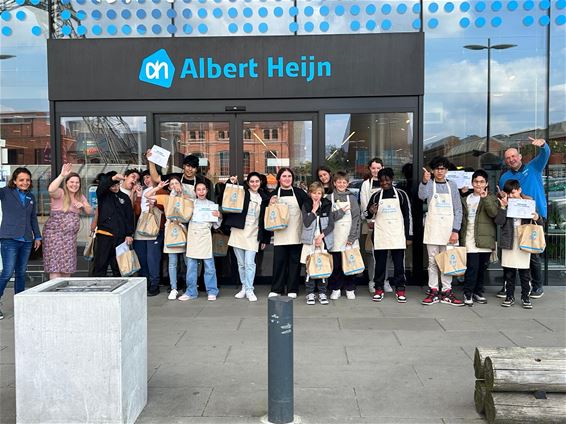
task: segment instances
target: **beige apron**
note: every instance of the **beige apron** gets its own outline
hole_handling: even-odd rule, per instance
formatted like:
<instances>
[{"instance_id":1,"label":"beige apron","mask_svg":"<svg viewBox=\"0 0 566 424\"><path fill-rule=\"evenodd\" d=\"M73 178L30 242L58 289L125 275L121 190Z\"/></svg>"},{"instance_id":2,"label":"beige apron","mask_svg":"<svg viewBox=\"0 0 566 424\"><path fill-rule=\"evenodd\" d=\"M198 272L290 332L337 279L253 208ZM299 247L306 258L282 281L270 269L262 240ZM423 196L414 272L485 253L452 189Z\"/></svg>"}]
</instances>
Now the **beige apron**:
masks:
<instances>
[{"instance_id":1,"label":"beige apron","mask_svg":"<svg viewBox=\"0 0 566 424\"><path fill-rule=\"evenodd\" d=\"M475 194L470 194L466 199L467 208L468 212L467 217L466 241L465 246L467 250L467 253L490 253L491 249L482 248L478 248L475 243L475 221L477 213L477 209L479 208L479 203L481 200L480 196L475 197L474 198Z\"/></svg>"},{"instance_id":2,"label":"beige apron","mask_svg":"<svg viewBox=\"0 0 566 424\"><path fill-rule=\"evenodd\" d=\"M184 174L181 178L181 182L183 189L183 194L187 195L192 200L196 199L195 187L196 183L196 177L195 180L195 185L194 185L183 183L184 178Z\"/></svg>"},{"instance_id":3,"label":"beige apron","mask_svg":"<svg viewBox=\"0 0 566 424\"><path fill-rule=\"evenodd\" d=\"M400 205L400 200L398 191L393 187L396 198L386 199L382 199L383 190L379 193L377 201L378 205L378 209L374 221L374 232L373 236L374 250L406 249L406 242L403 216Z\"/></svg>"},{"instance_id":4,"label":"beige apron","mask_svg":"<svg viewBox=\"0 0 566 424\"><path fill-rule=\"evenodd\" d=\"M436 182L433 181L433 195L429 205L425 221L423 243L427 244L444 246L448 244L453 228L454 214L452 202L450 184L446 182L448 193L436 193Z\"/></svg>"},{"instance_id":5,"label":"beige apron","mask_svg":"<svg viewBox=\"0 0 566 424\"><path fill-rule=\"evenodd\" d=\"M235 228L231 228L231 231L228 245L234 247L249 251L258 251L259 244L258 240L259 222L259 218L261 203L261 198L258 194L250 192L250 200L247 213L245 220L245 225L243 229Z\"/></svg>"},{"instance_id":6,"label":"beige apron","mask_svg":"<svg viewBox=\"0 0 566 424\"><path fill-rule=\"evenodd\" d=\"M300 263L306 264L307 257L313 253L316 249L314 243L309 245L303 244L302 251L301 249ZM318 216L316 217L315 230L313 240L321 234L320 227L320 219ZM327 252L324 248L324 240L321 247L317 249L322 252Z\"/></svg>"},{"instance_id":7,"label":"beige apron","mask_svg":"<svg viewBox=\"0 0 566 424\"><path fill-rule=\"evenodd\" d=\"M513 244L512 249L502 249L501 258L501 265L502 267L518 269L530 269L530 253L522 250L519 247L519 238L518 229L522 222L522 219L514 219L514 224Z\"/></svg>"},{"instance_id":8,"label":"beige apron","mask_svg":"<svg viewBox=\"0 0 566 424\"><path fill-rule=\"evenodd\" d=\"M279 203L283 203L287 205L289 210L289 222L286 229L277 231L274 232L274 246L287 245L292 245L301 244L302 221L301 212L297 199L293 190L293 196L288 196L280 197L280 188L277 195Z\"/></svg>"},{"instance_id":9,"label":"beige apron","mask_svg":"<svg viewBox=\"0 0 566 424\"><path fill-rule=\"evenodd\" d=\"M344 213L343 217L334 223L333 236L333 248L329 251L334 252L341 252L345 250L352 224L351 208ZM351 206L349 196L347 202L334 201L334 193L330 194L330 199L332 202L332 211L334 212L339 210L347 204ZM359 247L359 243L357 239L351 247Z\"/></svg>"},{"instance_id":10,"label":"beige apron","mask_svg":"<svg viewBox=\"0 0 566 424\"><path fill-rule=\"evenodd\" d=\"M209 259L213 257L212 248L212 243L211 224L209 223L196 222L192 220L188 224L187 241L187 245L186 256L195 259Z\"/></svg>"}]
</instances>

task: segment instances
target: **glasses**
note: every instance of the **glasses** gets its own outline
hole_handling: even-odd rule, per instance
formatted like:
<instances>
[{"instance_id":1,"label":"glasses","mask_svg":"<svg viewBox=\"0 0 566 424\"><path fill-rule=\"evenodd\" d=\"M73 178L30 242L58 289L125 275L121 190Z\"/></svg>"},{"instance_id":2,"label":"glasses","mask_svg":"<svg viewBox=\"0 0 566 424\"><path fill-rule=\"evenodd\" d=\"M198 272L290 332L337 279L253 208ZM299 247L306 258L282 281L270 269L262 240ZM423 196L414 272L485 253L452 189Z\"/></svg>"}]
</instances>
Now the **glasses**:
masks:
<instances>
[{"instance_id":1,"label":"glasses","mask_svg":"<svg viewBox=\"0 0 566 424\"><path fill-rule=\"evenodd\" d=\"M475 180L471 182L473 183L471 184L478 185L483 185L488 183L484 180Z\"/></svg>"}]
</instances>

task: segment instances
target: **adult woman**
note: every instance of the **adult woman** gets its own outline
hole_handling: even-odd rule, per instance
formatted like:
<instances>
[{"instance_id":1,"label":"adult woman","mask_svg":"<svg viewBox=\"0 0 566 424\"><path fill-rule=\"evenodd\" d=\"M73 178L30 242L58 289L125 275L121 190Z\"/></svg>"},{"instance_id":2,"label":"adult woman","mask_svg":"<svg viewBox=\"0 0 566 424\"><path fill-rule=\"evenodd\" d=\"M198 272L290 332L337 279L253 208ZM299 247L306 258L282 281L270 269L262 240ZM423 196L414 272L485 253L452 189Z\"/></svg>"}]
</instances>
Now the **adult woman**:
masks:
<instances>
[{"instance_id":1,"label":"adult woman","mask_svg":"<svg viewBox=\"0 0 566 424\"><path fill-rule=\"evenodd\" d=\"M316 171L316 180L322 184L324 189L324 194L326 195L332 193L334 188L333 185L333 179L332 172L329 167L323 166L319 166Z\"/></svg>"},{"instance_id":2,"label":"adult woman","mask_svg":"<svg viewBox=\"0 0 566 424\"><path fill-rule=\"evenodd\" d=\"M277 202L287 204L289 211L289 222L286 228L274 232L274 245L273 278L270 296L282 295L287 285L287 295L292 298L297 298L300 276L300 258L302 246L301 240L302 226L302 220L301 209L308 196L303 190L293 187L294 174L290 167L282 167L277 174L278 187L270 195L266 203L273 204Z\"/></svg>"},{"instance_id":3,"label":"adult woman","mask_svg":"<svg viewBox=\"0 0 566 424\"><path fill-rule=\"evenodd\" d=\"M77 262L76 251L77 234L80 228L80 213L92 214L93 210L81 190L81 183L80 176L72 171L72 164L67 163L62 166L61 172L51 183L48 188L51 201L51 214L44 227L44 244L43 255L45 272L49 273L50 279L61 277L68 277L76 271Z\"/></svg>"},{"instance_id":4,"label":"adult woman","mask_svg":"<svg viewBox=\"0 0 566 424\"><path fill-rule=\"evenodd\" d=\"M368 163L369 178L364 181L360 189L360 209L362 213L367 210L369 201L373 194L380 190L379 180L377 179L378 172L384 167L382 159L378 158L373 158ZM370 252L364 250L363 257L368 273L368 287L369 291L373 296L375 289L375 284L373 280L375 272L375 261L372 249ZM362 220L360 245L365 246L369 231L367 220Z\"/></svg>"},{"instance_id":5,"label":"adult woman","mask_svg":"<svg viewBox=\"0 0 566 424\"><path fill-rule=\"evenodd\" d=\"M243 212L236 214L226 214L224 217L224 225L231 228L228 245L233 247L237 260L239 273L242 284L242 289L234 296L239 299L247 297L249 301L257 301L253 286L256 269L255 256L259 249L263 250L269 242L271 237L271 233L264 230L264 221L265 205L262 203L267 199L267 195L259 191L261 184L260 174L256 172L250 172L247 177Z\"/></svg>"},{"instance_id":6,"label":"adult woman","mask_svg":"<svg viewBox=\"0 0 566 424\"><path fill-rule=\"evenodd\" d=\"M36 213L36 204L34 196L30 191L32 185L30 172L27 168L17 167L13 173L7 187L0 188L0 200L2 204L2 221L0 227L0 246L3 267L0 277L0 299L11 276L15 273L15 281L14 288L15 294L25 290L25 273L32 246L36 250L41 246L41 236ZM4 316L0 310L0 320Z\"/></svg>"}]
</instances>

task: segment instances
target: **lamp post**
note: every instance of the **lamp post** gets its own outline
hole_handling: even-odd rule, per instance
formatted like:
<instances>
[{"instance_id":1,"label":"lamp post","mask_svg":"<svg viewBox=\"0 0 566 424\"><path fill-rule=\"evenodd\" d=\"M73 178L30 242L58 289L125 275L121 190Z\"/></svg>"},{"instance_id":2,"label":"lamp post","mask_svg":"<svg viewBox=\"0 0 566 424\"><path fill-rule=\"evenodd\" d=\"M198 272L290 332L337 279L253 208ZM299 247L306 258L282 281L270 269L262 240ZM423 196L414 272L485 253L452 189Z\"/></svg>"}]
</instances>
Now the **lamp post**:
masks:
<instances>
[{"instance_id":1,"label":"lamp post","mask_svg":"<svg viewBox=\"0 0 566 424\"><path fill-rule=\"evenodd\" d=\"M491 92L491 49L502 50L512 48L518 46L514 44L501 44L491 45L491 41L489 37L487 46L483 45L465 45L464 48L472 50L487 50L487 112L486 135L486 153L490 152L489 151L490 143L490 132Z\"/></svg>"}]
</instances>

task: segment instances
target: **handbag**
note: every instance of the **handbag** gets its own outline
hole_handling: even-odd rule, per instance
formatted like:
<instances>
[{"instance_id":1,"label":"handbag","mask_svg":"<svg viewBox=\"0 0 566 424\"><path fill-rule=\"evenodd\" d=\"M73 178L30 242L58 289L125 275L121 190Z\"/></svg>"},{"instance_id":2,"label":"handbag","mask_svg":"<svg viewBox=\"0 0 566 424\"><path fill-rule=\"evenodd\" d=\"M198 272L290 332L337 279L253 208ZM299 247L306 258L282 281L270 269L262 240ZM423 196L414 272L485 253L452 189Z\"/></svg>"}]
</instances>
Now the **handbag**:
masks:
<instances>
[{"instance_id":1,"label":"handbag","mask_svg":"<svg viewBox=\"0 0 566 424\"><path fill-rule=\"evenodd\" d=\"M222 212L227 213L242 213L244 205L245 191L244 187L237 184L226 183L221 206L222 208Z\"/></svg>"},{"instance_id":2,"label":"handbag","mask_svg":"<svg viewBox=\"0 0 566 424\"><path fill-rule=\"evenodd\" d=\"M306 263L306 268L307 276L311 279L321 279L328 278L332 274L333 266L333 260L332 255L326 252L322 252L318 247L314 253L310 254L307 258Z\"/></svg>"},{"instance_id":3,"label":"handbag","mask_svg":"<svg viewBox=\"0 0 566 424\"><path fill-rule=\"evenodd\" d=\"M545 250L546 244L543 226L538 225L533 221L529 224L523 224L518 227L519 243L519 248L524 251L536 254L541 253Z\"/></svg>"},{"instance_id":4,"label":"handbag","mask_svg":"<svg viewBox=\"0 0 566 424\"><path fill-rule=\"evenodd\" d=\"M178 221L183 223L187 223L191 219L193 212L194 206L194 202L181 196L170 196L167 205L165 212L167 219L172 220Z\"/></svg>"},{"instance_id":5,"label":"handbag","mask_svg":"<svg viewBox=\"0 0 566 424\"><path fill-rule=\"evenodd\" d=\"M228 248L228 244L229 236L222 233L213 233L212 237L212 241L213 257L223 257L227 256Z\"/></svg>"},{"instance_id":6,"label":"handbag","mask_svg":"<svg viewBox=\"0 0 566 424\"><path fill-rule=\"evenodd\" d=\"M83 253L84 258L88 261L90 261L94 259L94 244L96 236L96 232L91 232L87 240Z\"/></svg>"},{"instance_id":7,"label":"handbag","mask_svg":"<svg viewBox=\"0 0 566 424\"><path fill-rule=\"evenodd\" d=\"M130 249L128 251L116 257L121 276L124 277L128 277L138 272L141 268L138 258L134 250Z\"/></svg>"},{"instance_id":8,"label":"handbag","mask_svg":"<svg viewBox=\"0 0 566 424\"><path fill-rule=\"evenodd\" d=\"M346 247L345 251L341 251L342 267L343 272L346 276L359 274L364 271L365 267L361 253L359 248L350 247Z\"/></svg>"},{"instance_id":9,"label":"handbag","mask_svg":"<svg viewBox=\"0 0 566 424\"><path fill-rule=\"evenodd\" d=\"M168 221L165 227L164 238L164 245L169 248L182 247L186 245L187 241L187 231L184 225L176 221Z\"/></svg>"},{"instance_id":10,"label":"handbag","mask_svg":"<svg viewBox=\"0 0 566 424\"><path fill-rule=\"evenodd\" d=\"M288 227L289 217L289 210L287 205L283 203L274 203L266 208L264 219L264 226L266 231L278 231L286 229Z\"/></svg>"},{"instance_id":11,"label":"handbag","mask_svg":"<svg viewBox=\"0 0 566 424\"><path fill-rule=\"evenodd\" d=\"M157 237L159 233L162 213L158 208L152 207L148 212L142 212L139 218L136 229L136 233L142 236L151 237Z\"/></svg>"},{"instance_id":12,"label":"handbag","mask_svg":"<svg viewBox=\"0 0 566 424\"><path fill-rule=\"evenodd\" d=\"M440 253L434 257L440 271L444 274L450 276L460 276L464 275L467 268L466 263L467 256L466 255L466 248L458 246L448 245L445 251Z\"/></svg>"}]
</instances>

